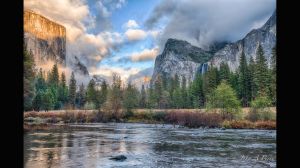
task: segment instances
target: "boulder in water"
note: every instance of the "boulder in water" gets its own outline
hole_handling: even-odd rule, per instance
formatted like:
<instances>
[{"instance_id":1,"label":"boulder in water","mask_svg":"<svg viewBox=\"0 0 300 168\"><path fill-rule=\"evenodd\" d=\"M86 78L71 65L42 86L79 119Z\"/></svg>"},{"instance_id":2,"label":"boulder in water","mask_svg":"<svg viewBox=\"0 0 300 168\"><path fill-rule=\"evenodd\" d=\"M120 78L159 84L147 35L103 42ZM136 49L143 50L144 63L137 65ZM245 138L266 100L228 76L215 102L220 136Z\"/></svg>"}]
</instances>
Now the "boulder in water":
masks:
<instances>
[{"instance_id":1,"label":"boulder in water","mask_svg":"<svg viewBox=\"0 0 300 168\"><path fill-rule=\"evenodd\" d=\"M123 155L120 155L112 157L111 156L110 160L121 161L123 161L127 159L127 157Z\"/></svg>"}]
</instances>

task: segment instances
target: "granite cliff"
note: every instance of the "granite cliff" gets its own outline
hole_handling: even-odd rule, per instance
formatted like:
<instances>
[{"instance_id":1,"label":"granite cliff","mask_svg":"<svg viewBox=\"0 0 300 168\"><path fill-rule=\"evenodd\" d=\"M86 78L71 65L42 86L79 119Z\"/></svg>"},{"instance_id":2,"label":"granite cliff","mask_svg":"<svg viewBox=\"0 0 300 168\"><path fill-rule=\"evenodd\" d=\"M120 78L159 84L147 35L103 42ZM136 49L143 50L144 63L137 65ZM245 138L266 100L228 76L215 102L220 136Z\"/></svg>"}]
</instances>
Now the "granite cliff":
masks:
<instances>
[{"instance_id":1,"label":"granite cliff","mask_svg":"<svg viewBox=\"0 0 300 168\"><path fill-rule=\"evenodd\" d=\"M66 65L66 28L63 26L52 21L48 19L43 16L31 11L26 10L24 13L24 42L28 50L32 52L34 56L36 64L41 64L45 63L50 60L58 63L62 65Z\"/></svg>"},{"instance_id":2,"label":"granite cliff","mask_svg":"<svg viewBox=\"0 0 300 168\"><path fill-rule=\"evenodd\" d=\"M231 71L235 71L239 65L239 58L243 50L248 61L252 55L255 60L256 55L256 51L259 44L261 44L268 62L270 65L272 48L276 45L276 10L268 20L261 28L252 30L242 39L232 43L222 42L215 42L208 50L204 50L198 47L192 45L188 42L176 39L168 39L165 45L164 49L162 53L156 57L155 62L154 70L151 81L152 85L156 79L158 75L166 75L167 78L174 77L176 73L181 81L183 76L187 79L187 83L190 83L194 78L197 73L203 73L207 70L210 65L217 67L222 63L220 62L225 62L230 66Z\"/></svg>"}]
</instances>

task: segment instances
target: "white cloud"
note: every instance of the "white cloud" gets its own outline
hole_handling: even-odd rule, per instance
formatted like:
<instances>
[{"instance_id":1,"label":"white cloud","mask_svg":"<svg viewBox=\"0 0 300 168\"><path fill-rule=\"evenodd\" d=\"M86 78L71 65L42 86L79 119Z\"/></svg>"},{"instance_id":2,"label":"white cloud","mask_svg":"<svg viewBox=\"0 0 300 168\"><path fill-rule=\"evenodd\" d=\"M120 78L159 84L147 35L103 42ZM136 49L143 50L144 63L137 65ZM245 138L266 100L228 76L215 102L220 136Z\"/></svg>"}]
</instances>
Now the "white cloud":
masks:
<instances>
[{"instance_id":1,"label":"white cloud","mask_svg":"<svg viewBox=\"0 0 300 168\"><path fill-rule=\"evenodd\" d=\"M152 31L148 31L148 35L149 33L153 38L157 38L158 36L161 32L160 30L150 30Z\"/></svg>"},{"instance_id":2,"label":"white cloud","mask_svg":"<svg viewBox=\"0 0 300 168\"><path fill-rule=\"evenodd\" d=\"M90 74L95 75L101 75L108 76L112 76L113 73L116 73L121 76L122 81L126 83L129 76L136 74L139 72L140 72L140 70L139 68L135 68L131 67L132 68L113 67L106 65L102 65L104 66L98 67L99 68L94 67L90 69Z\"/></svg>"},{"instance_id":3,"label":"white cloud","mask_svg":"<svg viewBox=\"0 0 300 168\"><path fill-rule=\"evenodd\" d=\"M131 54L130 59L135 62L150 60L156 59L154 58L158 55L159 51L158 47L154 47L156 48L149 49L145 49L140 52L135 52Z\"/></svg>"},{"instance_id":4,"label":"white cloud","mask_svg":"<svg viewBox=\"0 0 300 168\"><path fill-rule=\"evenodd\" d=\"M138 28L139 27L138 23L134 20L128 20L128 22L126 22L123 26L123 27L128 29L131 28Z\"/></svg>"},{"instance_id":5,"label":"white cloud","mask_svg":"<svg viewBox=\"0 0 300 168\"><path fill-rule=\"evenodd\" d=\"M123 41L124 35L119 34L118 32L104 31L98 32L91 34L87 32L89 27L95 27L95 24L98 24L97 17L92 15L86 0L51 0L47 1L33 0L24 0L24 8L29 9L38 13L66 27L67 47L66 45L67 53L67 65L73 64L75 55L88 67L94 66L98 63L105 57L110 54L112 50L116 49ZM99 11L102 17L109 17L112 9L119 8L126 3L124 0L119 0L111 3L107 1L98 1L96 7Z\"/></svg>"},{"instance_id":6,"label":"white cloud","mask_svg":"<svg viewBox=\"0 0 300 168\"><path fill-rule=\"evenodd\" d=\"M128 29L125 33L125 35L129 41L136 41L144 39L147 37L147 33L143 30L139 29Z\"/></svg>"},{"instance_id":7,"label":"white cloud","mask_svg":"<svg viewBox=\"0 0 300 168\"><path fill-rule=\"evenodd\" d=\"M231 41L233 42L243 37L254 27L260 27L273 13L276 7L276 0L208 0L203 0L199 1L191 0L163 0L152 11L145 23L145 25L148 29L152 29L164 23L165 25L159 39L161 48L169 38L174 38L188 41L190 44L204 48L216 41Z\"/></svg>"}]
</instances>

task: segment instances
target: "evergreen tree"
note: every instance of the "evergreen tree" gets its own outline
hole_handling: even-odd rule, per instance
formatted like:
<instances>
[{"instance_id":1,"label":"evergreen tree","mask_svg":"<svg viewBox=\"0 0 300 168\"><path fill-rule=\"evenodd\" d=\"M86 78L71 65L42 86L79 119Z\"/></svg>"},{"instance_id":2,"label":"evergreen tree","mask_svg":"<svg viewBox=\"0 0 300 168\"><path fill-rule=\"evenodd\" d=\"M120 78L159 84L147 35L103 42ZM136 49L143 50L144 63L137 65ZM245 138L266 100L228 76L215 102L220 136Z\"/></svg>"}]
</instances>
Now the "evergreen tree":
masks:
<instances>
[{"instance_id":1,"label":"evergreen tree","mask_svg":"<svg viewBox=\"0 0 300 168\"><path fill-rule=\"evenodd\" d=\"M101 89L99 99L99 103L101 107L106 100L107 100L108 86L105 80L101 83Z\"/></svg>"},{"instance_id":2,"label":"evergreen tree","mask_svg":"<svg viewBox=\"0 0 300 168\"><path fill-rule=\"evenodd\" d=\"M226 81L222 81L220 85L214 90L211 93L208 97L208 101L207 106L208 109L216 108L220 108L224 118L235 119L239 117L240 117L241 107L240 108L240 103L238 99L235 91L228 85Z\"/></svg>"},{"instance_id":3,"label":"evergreen tree","mask_svg":"<svg viewBox=\"0 0 300 168\"><path fill-rule=\"evenodd\" d=\"M169 108L170 99L170 95L168 91L164 90L163 90L159 100L160 108L166 109L164 108Z\"/></svg>"},{"instance_id":4,"label":"evergreen tree","mask_svg":"<svg viewBox=\"0 0 300 168\"><path fill-rule=\"evenodd\" d=\"M156 95L154 90L154 86L152 85L151 84L148 90L148 95L147 93L148 97L147 106L149 108L155 108L157 107L156 102Z\"/></svg>"},{"instance_id":5,"label":"evergreen tree","mask_svg":"<svg viewBox=\"0 0 300 168\"><path fill-rule=\"evenodd\" d=\"M192 104L193 108L199 108L204 106L205 98L203 88L203 79L201 74L197 74L195 78L190 87L190 93L192 101Z\"/></svg>"},{"instance_id":6,"label":"evergreen tree","mask_svg":"<svg viewBox=\"0 0 300 168\"><path fill-rule=\"evenodd\" d=\"M111 110L112 116L114 118L118 120L121 116L122 115L120 109L121 111L122 105L122 95L121 84L122 82L120 76L115 73L113 73L113 80L112 84L111 89L108 95L108 102L109 110Z\"/></svg>"},{"instance_id":7,"label":"evergreen tree","mask_svg":"<svg viewBox=\"0 0 300 168\"><path fill-rule=\"evenodd\" d=\"M129 82L124 92L123 108L124 107L126 109L127 113L130 112L132 112L132 109L137 107L138 105L138 90L130 83Z\"/></svg>"},{"instance_id":8,"label":"evergreen tree","mask_svg":"<svg viewBox=\"0 0 300 168\"><path fill-rule=\"evenodd\" d=\"M174 96L175 90L177 90L175 89L180 90L180 83L179 78L177 74L175 74L174 77L169 79L169 89L170 101L169 103L171 108L178 108L178 105L175 104L175 101L177 100L174 100L178 98Z\"/></svg>"},{"instance_id":9,"label":"evergreen tree","mask_svg":"<svg viewBox=\"0 0 300 168\"><path fill-rule=\"evenodd\" d=\"M44 93L43 95L42 93L42 109L46 110L44 111L52 110L54 107L54 100L53 91L52 93L51 89L47 89Z\"/></svg>"},{"instance_id":10,"label":"evergreen tree","mask_svg":"<svg viewBox=\"0 0 300 168\"><path fill-rule=\"evenodd\" d=\"M97 98L97 92L95 86L95 81L92 79L91 79L87 87L87 96L86 98L87 102L92 103L94 104L96 108L99 108L99 104Z\"/></svg>"},{"instance_id":11,"label":"evergreen tree","mask_svg":"<svg viewBox=\"0 0 300 168\"><path fill-rule=\"evenodd\" d=\"M49 80L50 85L55 85L53 86L58 87L59 83L59 76L57 64L54 64L52 68Z\"/></svg>"},{"instance_id":12,"label":"evergreen tree","mask_svg":"<svg viewBox=\"0 0 300 168\"><path fill-rule=\"evenodd\" d=\"M173 103L173 106L178 109L181 108L182 108L183 101L181 93L182 93L180 87L177 87L173 92L173 101L172 99Z\"/></svg>"},{"instance_id":13,"label":"evergreen tree","mask_svg":"<svg viewBox=\"0 0 300 168\"><path fill-rule=\"evenodd\" d=\"M163 90L166 90L167 89L167 85L168 79L167 81L166 73L163 73L162 76L162 86Z\"/></svg>"},{"instance_id":14,"label":"evergreen tree","mask_svg":"<svg viewBox=\"0 0 300 168\"><path fill-rule=\"evenodd\" d=\"M140 103L139 104L141 108L145 108L146 106L146 93L145 89L144 84L142 84L141 93Z\"/></svg>"},{"instance_id":15,"label":"evergreen tree","mask_svg":"<svg viewBox=\"0 0 300 168\"><path fill-rule=\"evenodd\" d=\"M159 109L160 107L161 109L161 106L160 101L163 89L162 86L162 80L160 75L158 75L154 85L154 92L156 103Z\"/></svg>"},{"instance_id":16,"label":"evergreen tree","mask_svg":"<svg viewBox=\"0 0 300 168\"><path fill-rule=\"evenodd\" d=\"M270 98L273 104L276 105L276 45L272 50L271 65L271 76L270 91Z\"/></svg>"},{"instance_id":17,"label":"evergreen tree","mask_svg":"<svg viewBox=\"0 0 300 168\"><path fill-rule=\"evenodd\" d=\"M217 74L219 74L218 81L219 81L218 83L223 80L228 81L229 83L230 71L228 64L224 62L223 61L220 65L219 73Z\"/></svg>"},{"instance_id":18,"label":"evergreen tree","mask_svg":"<svg viewBox=\"0 0 300 168\"><path fill-rule=\"evenodd\" d=\"M244 53L244 51L242 51L240 58L240 63L238 69L238 94L240 99L241 99L243 107L244 106L248 106L248 104L251 98L250 93L250 87L249 72L246 57Z\"/></svg>"},{"instance_id":19,"label":"evergreen tree","mask_svg":"<svg viewBox=\"0 0 300 168\"><path fill-rule=\"evenodd\" d=\"M25 111L30 110L32 110L32 102L35 95L35 87L34 83L35 75L35 65L33 55L32 53L27 51L26 49L26 45L25 45L23 50L24 58L24 77L23 75L24 81L24 109Z\"/></svg>"},{"instance_id":20,"label":"evergreen tree","mask_svg":"<svg viewBox=\"0 0 300 168\"><path fill-rule=\"evenodd\" d=\"M42 90L38 90L33 100L33 101L32 105L34 110L36 111L40 111L43 107L42 96L43 96L43 92Z\"/></svg>"},{"instance_id":21,"label":"evergreen tree","mask_svg":"<svg viewBox=\"0 0 300 168\"><path fill-rule=\"evenodd\" d=\"M254 100L257 94L257 86L255 82L255 71L256 67L255 62L252 56L250 58L249 64L248 68L249 66L249 78L250 84L249 82L250 99L251 101Z\"/></svg>"},{"instance_id":22,"label":"evergreen tree","mask_svg":"<svg viewBox=\"0 0 300 168\"><path fill-rule=\"evenodd\" d=\"M182 104L182 108L187 108L188 106L188 98L187 87L186 89L187 85L187 84L185 76L182 77L181 92Z\"/></svg>"},{"instance_id":23,"label":"evergreen tree","mask_svg":"<svg viewBox=\"0 0 300 168\"><path fill-rule=\"evenodd\" d=\"M83 84L84 83L82 83L79 88L79 90L77 96L77 103L76 103L80 109L83 108L86 102L86 95L85 97L86 93L85 88Z\"/></svg>"},{"instance_id":24,"label":"evergreen tree","mask_svg":"<svg viewBox=\"0 0 300 168\"><path fill-rule=\"evenodd\" d=\"M74 108L75 106L76 90L76 80L74 74L74 72L72 72L69 84L69 101L70 105Z\"/></svg>"},{"instance_id":25,"label":"evergreen tree","mask_svg":"<svg viewBox=\"0 0 300 168\"><path fill-rule=\"evenodd\" d=\"M61 80L59 81L58 92L58 101L60 102L61 106L62 107L66 102L67 104L68 96L68 89L66 83L66 79L65 74L63 71L61 75Z\"/></svg>"},{"instance_id":26,"label":"evergreen tree","mask_svg":"<svg viewBox=\"0 0 300 168\"><path fill-rule=\"evenodd\" d=\"M43 68L40 68L38 74L36 78L37 78L36 81L35 85L36 91L37 92L41 91L44 92L47 88L46 83L42 69Z\"/></svg>"},{"instance_id":27,"label":"evergreen tree","mask_svg":"<svg viewBox=\"0 0 300 168\"><path fill-rule=\"evenodd\" d=\"M230 72L229 83L236 93L238 93L239 89L238 78L238 71L234 71L236 72Z\"/></svg>"},{"instance_id":28,"label":"evergreen tree","mask_svg":"<svg viewBox=\"0 0 300 168\"><path fill-rule=\"evenodd\" d=\"M213 67L214 66L209 66L208 70L204 75L204 87L205 95L208 95L209 94L216 88L217 84L217 68Z\"/></svg>"},{"instance_id":29,"label":"evergreen tree","mask_svg":"<svg viewBox=\"0 0 300 168\"><path fill-rule=\"evenodd\" d=\"M254 78L258 88L258 94L262 96L268 95L269 81L270 79L268 70L267 61L264 55L264 52L262 46L259 44L256 57L255 75Z\"/></svg>"}]
</instances>

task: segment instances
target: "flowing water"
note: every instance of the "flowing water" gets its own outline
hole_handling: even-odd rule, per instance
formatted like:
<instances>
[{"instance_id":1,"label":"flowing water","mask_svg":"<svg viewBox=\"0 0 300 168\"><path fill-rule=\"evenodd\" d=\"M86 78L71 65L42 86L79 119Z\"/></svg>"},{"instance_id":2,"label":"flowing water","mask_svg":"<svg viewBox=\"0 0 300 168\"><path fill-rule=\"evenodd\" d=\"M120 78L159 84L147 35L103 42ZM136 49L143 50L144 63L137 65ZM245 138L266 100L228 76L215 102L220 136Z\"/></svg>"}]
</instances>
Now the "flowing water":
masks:
<instances>
[{"instance_id":1,"label":"flowing water","mask_svg":"<svg viewBox=\"0 0 300 168\"><path fill-rule=\"evenodd\" d=\"M182 168L187 167L255 167L259 168L266 167L276 167L276 130L252 130L242 129L238 130L230 129L223 130L219 129L194 129L174 127L170 125L139 124L119 123L106 123L104 124L97 124L71 125L71 129L43 131L31 131L24 134L24 166L30 168L59 167L85 167L89 168L96 167L174 167ZM128 158L123 161L110 160L111 156L123 155Z\"/></svg>"}]
</instances>

